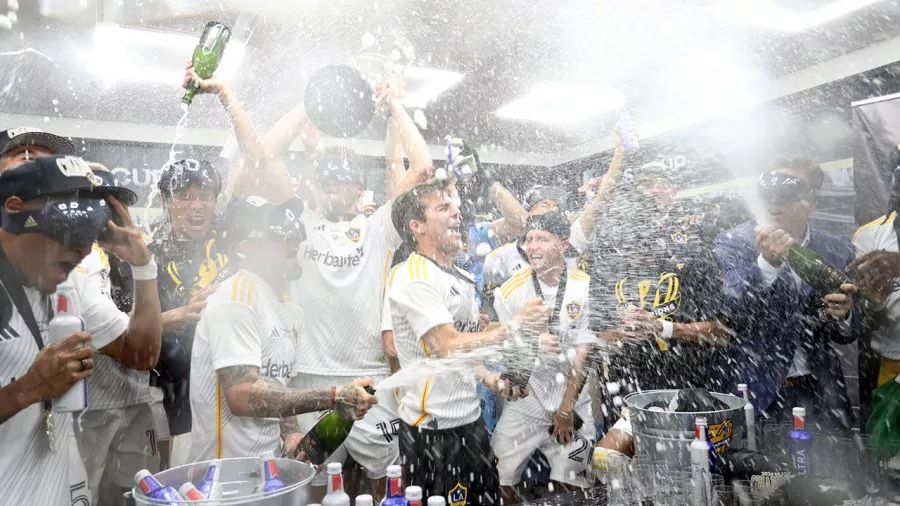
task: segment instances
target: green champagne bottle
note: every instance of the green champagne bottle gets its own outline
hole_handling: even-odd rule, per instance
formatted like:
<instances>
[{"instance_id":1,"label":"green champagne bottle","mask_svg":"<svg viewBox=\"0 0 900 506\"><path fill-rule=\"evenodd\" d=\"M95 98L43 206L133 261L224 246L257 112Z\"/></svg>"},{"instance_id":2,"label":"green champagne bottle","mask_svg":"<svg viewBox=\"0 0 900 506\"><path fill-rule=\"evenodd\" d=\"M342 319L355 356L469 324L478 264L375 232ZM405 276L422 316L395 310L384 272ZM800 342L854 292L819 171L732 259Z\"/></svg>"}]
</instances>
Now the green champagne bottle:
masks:
<instances>
[{"instance_id":1,"label":"green champagne bottle","mask_svg":"<svg viewBox=\"0 0 900 506\"><path fill-rule=\"evenodd\" d=\"M793 271L816 291L825 294L838 292L842 284L850 282L848 277L844 272L829 264L819 255L810 249L795 243L790 247L788 254L788 260Z\"/></svg>"},{"instance_id":2,"label":"green champagne bottle","mask_svg":"<svg viewBox=\"0 0 900 506\"><path fill-rule=\"evenodd\" d=\"M195 49L191 60L195 71L201 79L207 79L211 77L221 62L225 48L231 36L231 30L220 22L210 21L206 25L198 44ZM190 104L197 90L197 85L191 80L181 101L185 104Z\"/></svg>"},{"instance_id":3,"label":"green champagne bottle","mask_svg":"<svg viewBox=\"0 0 900 506\"><path fill-rule=\"evenodd\" d=\"M323 464L328 457L343 443L353 426L353 421L342 418L334 411L330 411L323 414L315 425L302 439L298 449L305 454L305 458L315 465Z\"/></svg>"}]
</instances>

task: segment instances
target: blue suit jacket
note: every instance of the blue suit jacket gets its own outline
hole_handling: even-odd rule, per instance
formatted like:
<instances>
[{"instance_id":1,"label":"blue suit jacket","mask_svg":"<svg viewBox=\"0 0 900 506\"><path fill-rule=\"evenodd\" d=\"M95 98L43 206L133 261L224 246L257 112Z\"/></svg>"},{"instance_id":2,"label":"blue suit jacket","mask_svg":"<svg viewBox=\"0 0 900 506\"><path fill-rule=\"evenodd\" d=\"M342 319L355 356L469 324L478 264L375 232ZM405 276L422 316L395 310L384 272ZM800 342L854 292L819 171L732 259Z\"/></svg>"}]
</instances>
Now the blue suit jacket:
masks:
<instances>
[{"instance_id":1,"label":"blue suit jacket","mask_svg":"<svg viewBox=\"0 0 900 506\"><path fill-rule=\"evenodd\" d=\"M808 355L811 370L815 378L820 409L830 411L847 423L852 417L839 359L829 342L847 344L855 340L858 314L854 307L849 326L840 324L825 314L821 294L816 294L806 282L798 288L788 269L783 269L779 278L770 286L763 286L761 273L757 263L760 251L756 243L755 222L750 221L719 234L715 240L716 254L722 273L724 285L724 311L730 326L736 333L730 346L722 352L711 372L716 375L723 390L735 392L737 383L747 383L754 406L759 412L770 408L789 371L798 340ZM854 257L851 244L847 241L810 229L809 247L832 265L844 269Z\"/></svg>"}]
</instances>

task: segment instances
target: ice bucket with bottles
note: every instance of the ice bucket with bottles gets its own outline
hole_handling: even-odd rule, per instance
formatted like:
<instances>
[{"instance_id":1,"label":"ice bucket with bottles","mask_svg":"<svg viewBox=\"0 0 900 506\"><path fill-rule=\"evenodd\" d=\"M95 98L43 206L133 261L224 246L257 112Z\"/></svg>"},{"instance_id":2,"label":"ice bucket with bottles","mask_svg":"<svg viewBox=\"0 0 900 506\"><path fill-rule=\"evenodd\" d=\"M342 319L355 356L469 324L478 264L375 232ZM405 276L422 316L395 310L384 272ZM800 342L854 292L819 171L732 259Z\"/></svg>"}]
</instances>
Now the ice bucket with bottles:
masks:
<instances>
[{"instance_id":1,"label":"ice bucket with bottles","mask_svg":"<svg viewBox=\"0 0 900 506\"><path fill-rule=\"evenodd\" d=\"M302 506L308 504L310 484L316 472L312 465L294 460L284 459L276 459L280 479L287 485L282 489L269 493L263 493L263 473L261 460L257 458L232 458L221 460L221 472L219 480L221 495L221 499L200 501L192 503L213 506L235 506L239 505L262 506ZM185 483L189 481L197 485L204 479L210 461L203 461L172 468L153 475L165 486L170 486L177 490ZM165 504L145 496L136 488L126 494L126 499L133 498L133 503L141 506Z\"/></svg>"},{"instance_id":2,"label":"ice bucket with bottles","mask_svg":"<svg viewBox=\"0 0 900 506\"><path fill-rule=\"evenodd\" d=\"M666 462L670 469L679 470L691 466L689 445L695 436L695 418L699 416L706 417L709 425L708 430L709 439L720 454L728 448L742 448L745 423L744 412L744 401L734 395L710 392L712 396L724 403L729 408L719 411L697 412L676 412L649 410L650 406L667 405L680 390L652 390L630 394L623 399L628 408L635 443L636 455L646 456L656 463Z\"/></svg>"}]
</instances>

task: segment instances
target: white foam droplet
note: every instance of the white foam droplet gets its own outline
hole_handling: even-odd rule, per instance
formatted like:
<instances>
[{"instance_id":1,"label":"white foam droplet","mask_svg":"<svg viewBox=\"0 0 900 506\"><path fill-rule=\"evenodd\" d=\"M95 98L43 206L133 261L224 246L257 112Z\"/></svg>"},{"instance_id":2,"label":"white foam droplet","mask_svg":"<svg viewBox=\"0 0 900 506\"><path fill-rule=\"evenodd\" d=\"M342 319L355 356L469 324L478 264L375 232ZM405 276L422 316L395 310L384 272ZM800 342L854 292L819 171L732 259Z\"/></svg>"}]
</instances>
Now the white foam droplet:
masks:
<instances>
[{"instance_id":1,"label":"white foam droplet","mask_svg":"<svg viewBox=\"0 0 900 506\"><path fill-rule=\"evenodd\" d=\"M484 242L478 244L475 251L477 256L481 257L486 256L489 252L490 254L491 249L490 245Z\"/></svg>"},{"instance_id":2,"label":"white foam droplet","mask_svg":"<svg viewBox=\"0 0 900 506\"><path fill-rule=\"evenodd\" d=\"M362 44L363 48L368 48L373 46L375 42L375 37L371 32L367 32L363 35L362 40Z\"/></svg>"},{"instance_id":3,"label":"white foam droplet","mask_svg":"<svg viewBox=\"0 0 900 506\"><path fill-rule=\"evenodd\" d=\"M565 380L565 376L561 372L557 372L555 376L555 380L558 385L560 385L564 384Z\"/></svg>"},{"instance_id":4,"label":"white foam droplet","mask_svg":"<svg viewBox=\"0 0 900 506\"><path fill-rule=\"evenodd\" d=\"M577 358L577 354L574 348L571 348L566 351L566 357L567 357L569 361L573 361Z\"/></svg>"}]
</instances>

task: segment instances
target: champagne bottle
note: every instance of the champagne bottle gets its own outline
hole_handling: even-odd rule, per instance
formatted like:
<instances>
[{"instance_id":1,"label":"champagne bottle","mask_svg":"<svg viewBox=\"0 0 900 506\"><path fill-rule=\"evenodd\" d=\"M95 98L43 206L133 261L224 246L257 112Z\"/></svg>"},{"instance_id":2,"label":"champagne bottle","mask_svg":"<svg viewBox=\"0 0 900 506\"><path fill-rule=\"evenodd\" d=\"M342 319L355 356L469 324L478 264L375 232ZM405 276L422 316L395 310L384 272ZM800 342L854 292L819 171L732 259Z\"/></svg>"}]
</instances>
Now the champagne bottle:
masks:
<instances>
[{"instance_id":1,"label":"champagne bottle","mask_svg":"<svg viewBox=\"0 0 900 506\"><path fill-rule=\"evenodd\" d=\"M207 79L211 77L221 62L225 48L231 36L231 30L221 23L210 20L207 24L193 53L192 62L194 70L201 79ZM188 86L182 100L184 104L190 104L197 90L197 84L191 81Z\"/></svg>"},{"instance_id":2,"label":"champagne bottle","mask_svg":"<svg viewBox=\"0 0 900 506\"><path fill-rule=\"evenodd\" d=\"M303 437L298 449L305 454L305 459L316 465L322 465L328 457L332 453L343 443L353 426L353 422L340 417L336 411L328 411L320 417L315 426Z\"/></svg>"},{"instance_id":3,"label":"champagne bottle","mask_svg":"<svg viewBox=\"0 0 900 506\"><path fill-rule=\"evenodd\" d=\"M842 284L850 282L848 276L843 272L835 267L830 265L817 253L795 242L790 248L788 254L788 260L793 271L816 291L825 294L837 292Z\"/></svg>"}]
</instances>

